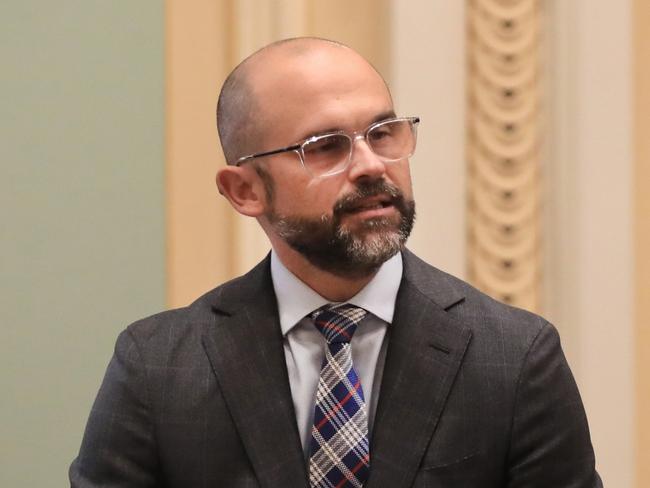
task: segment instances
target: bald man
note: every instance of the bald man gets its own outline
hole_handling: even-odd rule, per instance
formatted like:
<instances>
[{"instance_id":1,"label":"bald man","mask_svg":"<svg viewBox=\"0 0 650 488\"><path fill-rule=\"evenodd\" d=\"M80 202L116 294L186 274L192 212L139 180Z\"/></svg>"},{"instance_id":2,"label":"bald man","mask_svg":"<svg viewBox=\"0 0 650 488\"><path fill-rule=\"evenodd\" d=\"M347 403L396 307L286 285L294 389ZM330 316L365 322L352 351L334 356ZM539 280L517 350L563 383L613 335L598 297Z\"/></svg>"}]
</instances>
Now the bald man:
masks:
<instances>
[{"instance_id":1,"label":"bald man","mask_svg":"<svg viewBox=\"0 0 650 488\"><path fill-rule=\"evenodd\" d=\"M603 486L594 468L594 456L582 403L553 326L538 316L496 302L465 283L424 263L403 247L414 223L415 209L408 162L416 146L417 116L396 114L386 82L368 62L348 47L322 39L300 38L273 43L245 59L224 82L217 108L219 134L228 165L217 173L217 188L237 212L256 219L270 240L272 253L249 273L212 290L187 307L158 314L130 325L120 336L89 419L79 455L70 468L71 487L301 487L590 488Z\"/></svg>"}]
</instances>

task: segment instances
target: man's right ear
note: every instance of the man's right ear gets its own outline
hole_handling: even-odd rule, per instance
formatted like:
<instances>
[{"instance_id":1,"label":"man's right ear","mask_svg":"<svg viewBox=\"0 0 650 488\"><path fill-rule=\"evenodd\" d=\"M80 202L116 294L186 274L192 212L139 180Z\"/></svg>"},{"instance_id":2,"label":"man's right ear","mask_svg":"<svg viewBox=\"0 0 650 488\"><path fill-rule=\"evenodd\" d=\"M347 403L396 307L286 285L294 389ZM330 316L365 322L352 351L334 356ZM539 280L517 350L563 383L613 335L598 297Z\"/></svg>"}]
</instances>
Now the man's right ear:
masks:
<instances>
[{"instance_id":1,"label":"man's right ear","mask_svg":"<svg viewBox=\"0 0 650 488\"><path fill-rule=\"evenodd\" d=\"M246 216L257 217L261 215L265 212L266 202L266 196L264 186L259 176L250 165L238 167L236 166L226 166L218 171L216 177L216 182L219 192L226 197L234 209L238 212Z\"/></svg>"}]
</instances>

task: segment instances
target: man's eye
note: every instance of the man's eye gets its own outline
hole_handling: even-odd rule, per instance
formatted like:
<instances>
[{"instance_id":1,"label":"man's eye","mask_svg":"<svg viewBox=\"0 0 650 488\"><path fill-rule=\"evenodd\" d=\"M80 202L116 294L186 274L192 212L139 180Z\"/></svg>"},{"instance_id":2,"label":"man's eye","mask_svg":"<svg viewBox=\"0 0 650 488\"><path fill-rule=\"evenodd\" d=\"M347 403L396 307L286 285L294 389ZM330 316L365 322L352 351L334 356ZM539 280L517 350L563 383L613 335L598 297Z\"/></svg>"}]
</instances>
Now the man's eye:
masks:
<instances>
[{"instance_id":1,"label":"man's eye","mask_svg":"<svg viewBox=\"0 0 650 488\"><path fill-rule=\"evenodd\" d=\"M371 140L374 141L381 141L382 139L386 139L392 137L393 135L392 131L388 129L379 129L372 131L369 135Z\"/></svg>"},{"instance_id":2,"label":"man's eye","mask_svg":"<svg viewBox=\"0 0 650 488\"><path fill-rule=\"evenodd\" d=\"M332 151L338 149L338 144L334 143L336 142L328 142L317 145L314 149L315 151L324 152Z\"/></svg>"},{"instance_id":3,"label":"man's eye","mask_svg":"<svg viewBox=\"0 0 650 488\"><path fill-rule=\"evenodd\" d=\"M386 130L376 130L378 131L373 131L371 135L373 139L380 139L382 138L390 135L390 132Z\"/></svg>"},{"instance_id":4,"label":"man's eye","mask_svg":"<svg viewBox=\"0 0 650 488\"><path fill-rule=\"evenodd\" d=\"M319 153L340 152L345 145L339 138L326 138L321 140L313 142L309 144L305 147L305 151L314 154Z\"/></svg>"}]
</instances>

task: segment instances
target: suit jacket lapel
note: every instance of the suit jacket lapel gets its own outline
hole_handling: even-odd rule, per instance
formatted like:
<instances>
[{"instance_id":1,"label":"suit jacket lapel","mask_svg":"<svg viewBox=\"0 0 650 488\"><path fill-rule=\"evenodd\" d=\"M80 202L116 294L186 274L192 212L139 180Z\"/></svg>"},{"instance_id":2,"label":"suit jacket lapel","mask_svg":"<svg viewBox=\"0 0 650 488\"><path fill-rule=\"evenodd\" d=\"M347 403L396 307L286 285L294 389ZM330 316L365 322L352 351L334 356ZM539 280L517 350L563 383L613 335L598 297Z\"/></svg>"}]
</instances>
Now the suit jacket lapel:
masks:
<instances>
[{"instance_id":1,"label":"suit jacket lapel","mask_svg":"<svg viewBox=\"0 0 650 488\"><path fill-rule=\"evenodd\" d=\"M307 475L288 379L283 349L283 341L278 318L277 304L270 275L270 264L268 258L245 276L226 285L213 304L214 321L205 331L203 343L223 394L261 486L269 488L307 487Z\"/></svg>"},{"instance_id":2,"label":"suit jacket lapel","mask_svg":"<svg viewBox=\"0 0 650 488\"><path fill-rule=\"evenodd\" d=\"M471 337L471 332L445 311L464 297L446 283L441 272L421 274L420 269L433 270L406 251L404 257L404 275L398 295L393 323L389 329L389 342L371 444L371 474L366 488L385 486L396 488L411 486L422 457L433 434Z\"/></svg>"}]
</instances>

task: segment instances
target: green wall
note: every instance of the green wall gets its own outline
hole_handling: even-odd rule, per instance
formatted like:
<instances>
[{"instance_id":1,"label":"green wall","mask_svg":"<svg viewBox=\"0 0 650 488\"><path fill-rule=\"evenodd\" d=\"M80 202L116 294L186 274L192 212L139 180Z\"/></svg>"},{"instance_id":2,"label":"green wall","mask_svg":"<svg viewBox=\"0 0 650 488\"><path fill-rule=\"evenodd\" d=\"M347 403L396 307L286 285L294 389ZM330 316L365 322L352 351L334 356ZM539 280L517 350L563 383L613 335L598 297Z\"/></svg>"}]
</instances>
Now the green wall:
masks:
<instances>
[{"instance_id":1,"label":"green wall","mask_svg":"<svg viewBox=\"0 0 650 488\"><path fill-rule=\"evenodd\" d=\"M67 487L67 468L77 452L87 417L118 332L131 321L164 308L164 182L163 1L89 0L1 0L0 5L0 212L0 487Z\"/></svg>"}]
</instances>

